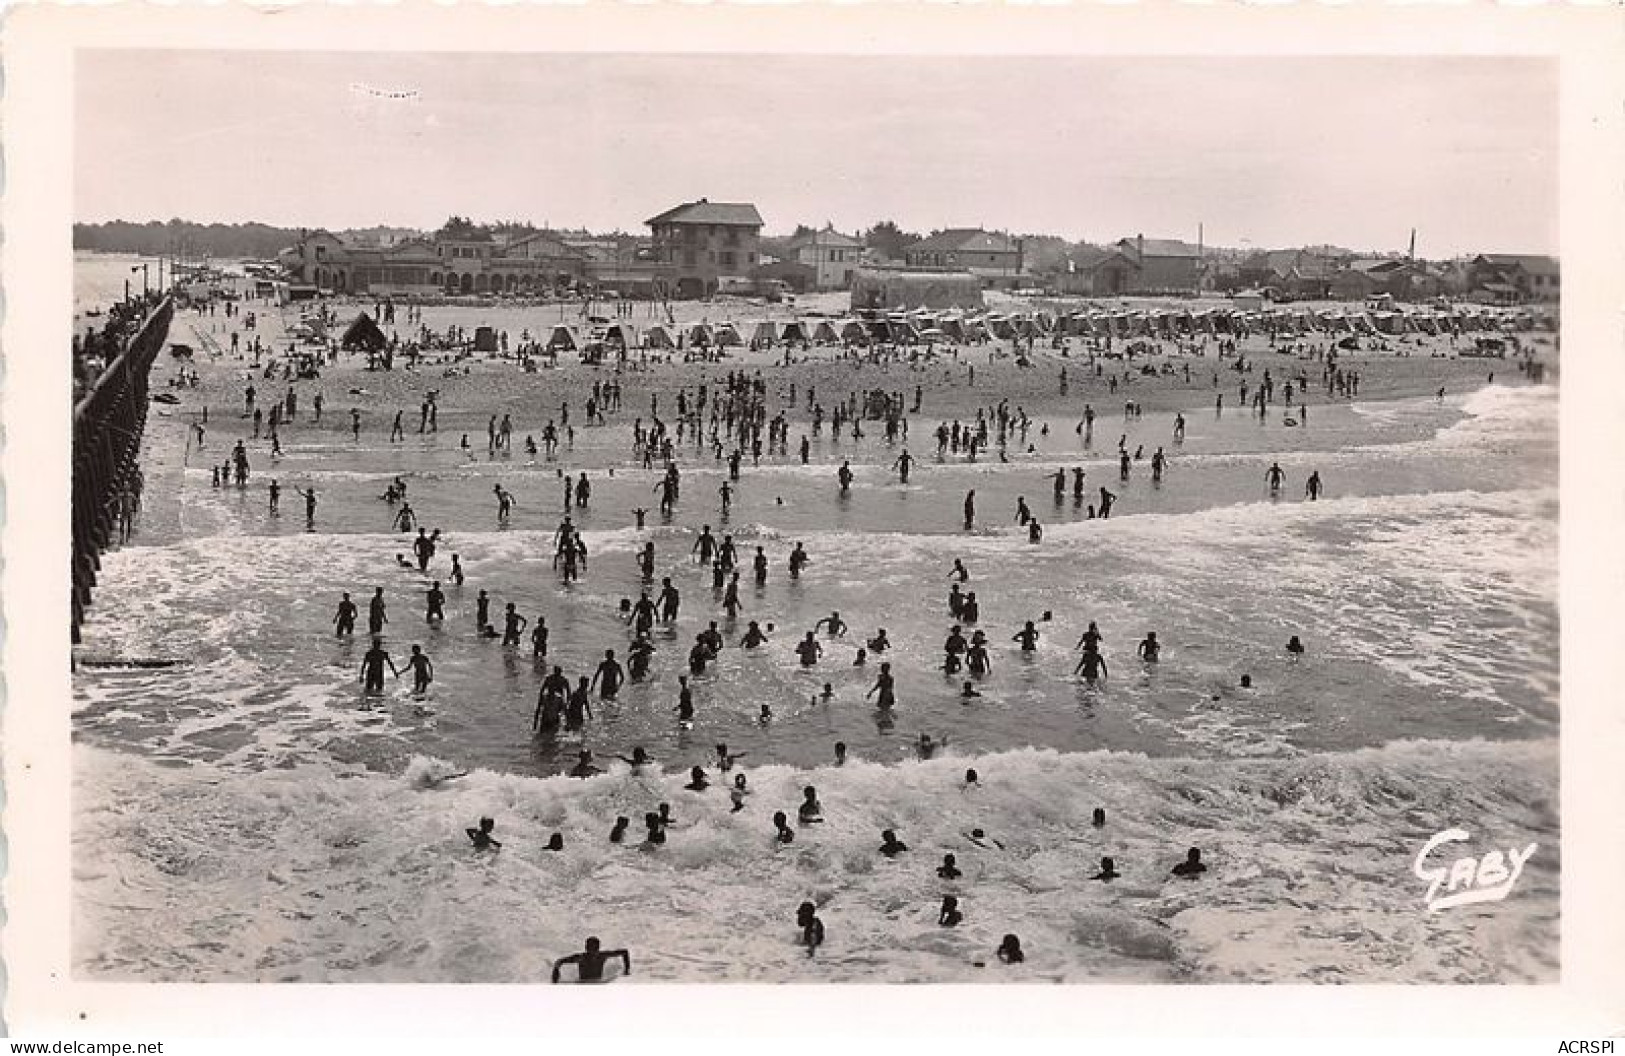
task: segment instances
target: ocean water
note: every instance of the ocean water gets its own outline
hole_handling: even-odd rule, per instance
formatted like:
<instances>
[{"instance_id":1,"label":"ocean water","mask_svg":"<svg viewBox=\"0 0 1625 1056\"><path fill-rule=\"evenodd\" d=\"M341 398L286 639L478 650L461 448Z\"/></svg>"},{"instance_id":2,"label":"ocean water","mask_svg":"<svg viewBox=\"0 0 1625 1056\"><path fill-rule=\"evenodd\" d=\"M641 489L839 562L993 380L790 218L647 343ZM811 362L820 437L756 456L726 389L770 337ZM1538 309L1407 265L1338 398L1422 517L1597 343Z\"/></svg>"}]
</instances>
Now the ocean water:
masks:
<instances>
[{"instance_id":1,"label":"ocean water","mask_svg":"<svg viewBox=\"0 0 1625 1056\"><path fill-rule=\"evenodd\" d=\"M634 949L638 981L1523 982L1557 978L1557 396L1550 388L1493 386L1449 399L1312 407L1307 427L1192 410L1184 444L1171 443L1169 415L1123 425L1102 409L1091 448L1061 419L1001 460L935 462L923 435L909 486L888 474L897 447L823 438L811 467L775 457L746 470L729 520L715 508L722 467L689 451L677 516L633 529L629 510L653 504L652 475L630 461L628 411L608 428L583 429L556 462L486 457L482 410L444 407L439 435L389 445L381 413L355 443L344 429L289 428L280 461L255 444L251 487L214 489L207 473L245 424L222 412L198 453L177 417L148 425L148 513L138 544L108 554L80 656L179 659L166 669L81 668L76 675L76 967L96 979L535 982L588 932ZM657 633L653 675L556 742L529 734L541 670L529 654L474 635L473 594L548 618L554 662L574 677L629 640L616 603L641 589L633 554L647 540L684 595L680 625ZM1541 843L1513 896L1502 902L1429 915L1411 861L1429 835L1459 825L1487 846ZM382 698L363 698L355 676L364 645L333 638L330 621L340 590L363 602L377 584L390 600L385 646L400 660L416 642L435 660L437 682L421 699L393 681ZM968 704L939 667L952 558L966 562L994 651L992 674ZM561 470L593 477L586 576L564 586L549 561ZM399 473L423 522L446 533L430 577L395 569L384 483ZM688 551L700 522L741 544L743 614L731 625ZM694 634L714 618L731 643L711 673L696 679L695 728L675 724L676 678ZM739 752L753 792L736 814L720 784L700 794L681 787L718 741ZM1109 522L1051 498L1048 474L1076 465L1120 496ZM881 625L890 632L899 706L885 714L864 700L879 658L854 668L855 647ZM679 821L662 848L608 844L610 823L666 801ZM607 760L638 745L665 767L578 780L559 775L585 747ZM769 818L815 784L829 820L777 848ZM794 664L793 642L833 609L853 628L810 673ZM1073 644L1091 619L1103 630L1111 677L1090 687L1072 678ZM444 627L425 625L422 593L458 552L469 582L451 588ZM1122 432L1131 448L1165 446L1171 467L1159 488L1142 460L1122 485L1112 455ZM830 942L812 959L794 944L794 906L819 902ZM322 494L314 532L290 486L273 518L262 485L270 476ZM496 817L500 854L472 855L462 831L483 815ZM1188 845L1200 846L1213 871L1193 884L1166 878ZM1008 970L990 956L1005 931L1021 934L1029 962ZM735 645L747 619L774 623L771 645L749 654ZM1048 526L1037 547L1012 520L1019 495ZM934 912L943 893L960 895L965 924L940 930ZM1153 629L1165 646L1159 665L1137 664L1133 644ZM1026 619L1039 620L1040 649L1024 656L1010 639ZM984 524L961 533L959 501L974 486ZM510 527L495 525L495 482L520 502ZM767 586L755 588L747 564L759 544L772 560ZM1088 881L1100 856L1113 855L1124 878L1110 885ZM933 872L943 853L957 853L966 877L948 885ZM1262 479L1271 460L1288 472L1287 490L1272 501ZM851 496L838 497L833 470L848 457L858 474ZM874 851L889 826L911 847L895 861ZM799 582L783 566L795 540L813 557ZM1303 501L1302 481L1313 468L1329 486L1320 502ZM948 744L930 761L912 751L922 731ZM1294 633L1309 646L1295 661L1281 647ZM832 765L837 739L853 759ZM540 849L556 830L566 850Z\"/></svg>"}]
</instances>

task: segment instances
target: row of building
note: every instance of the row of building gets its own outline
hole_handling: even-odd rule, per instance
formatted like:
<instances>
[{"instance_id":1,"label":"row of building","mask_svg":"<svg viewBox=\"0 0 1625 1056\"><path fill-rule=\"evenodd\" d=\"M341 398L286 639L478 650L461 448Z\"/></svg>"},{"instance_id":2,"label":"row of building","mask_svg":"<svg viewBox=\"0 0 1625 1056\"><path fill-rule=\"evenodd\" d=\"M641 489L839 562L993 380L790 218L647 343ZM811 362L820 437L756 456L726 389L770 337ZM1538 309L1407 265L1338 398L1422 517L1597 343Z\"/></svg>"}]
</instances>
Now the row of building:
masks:
<instances>
[{"instance_id":1,"label":"row of building","mask_svg":"<svg viewBox=\"0 0 1625 1056\"><path fill-rule=\"evenodd\" d=\"M1133 236L1104 247L1073 251L1035 267L1021 238L977 228L953 228L907 245L900 260L885 259L860 239L826 227L765 248L762 216L753 204L712 202L702 197L647 219L649 237L571 237L540 231L506 239L472 228L376 246L354 244L324 230L306 232L278 258L293 282L333 291L377 296L418 294L537 295L586 286L621 296L689 299L778 287L799 292L852 289L859 276L910 275L925 283L998 288L1039 288L1055 294L1105 296L1259 290L1277 298L1363 300L1382 293L1413 302L1446 295L1506 304L1559 299L1559 263L1551 257L1493 254L1442 264L1403 258L1363 258L1329 249L1261 252L1240 258L1179 240Z\"/></svg>"}]
</instances>

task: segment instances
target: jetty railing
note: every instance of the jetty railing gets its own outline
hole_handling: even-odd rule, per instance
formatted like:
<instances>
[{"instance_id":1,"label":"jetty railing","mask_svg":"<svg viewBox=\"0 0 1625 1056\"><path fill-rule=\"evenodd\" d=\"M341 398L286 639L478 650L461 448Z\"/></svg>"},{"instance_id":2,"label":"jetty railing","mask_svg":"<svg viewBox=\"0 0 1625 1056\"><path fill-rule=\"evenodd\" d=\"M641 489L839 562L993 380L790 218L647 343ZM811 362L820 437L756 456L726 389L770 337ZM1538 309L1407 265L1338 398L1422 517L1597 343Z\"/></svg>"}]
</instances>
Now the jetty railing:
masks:
<instances>
[{"instance_id":1,"label":"jetty railing","mask_svg":"<svg viewBox=\"0 0 1625 1056\"><path fill-rule=\"evenodd\" d=\"M124 349L112 360L73 409L71 601L73 643L79 644L81 625L101 568L100 556L114 538L121 504L137 485L139 450L148 409L149 374L156 358L164 346L174 314L174 300L166 297L153 308Z\"/></svg>"}]
</instances>

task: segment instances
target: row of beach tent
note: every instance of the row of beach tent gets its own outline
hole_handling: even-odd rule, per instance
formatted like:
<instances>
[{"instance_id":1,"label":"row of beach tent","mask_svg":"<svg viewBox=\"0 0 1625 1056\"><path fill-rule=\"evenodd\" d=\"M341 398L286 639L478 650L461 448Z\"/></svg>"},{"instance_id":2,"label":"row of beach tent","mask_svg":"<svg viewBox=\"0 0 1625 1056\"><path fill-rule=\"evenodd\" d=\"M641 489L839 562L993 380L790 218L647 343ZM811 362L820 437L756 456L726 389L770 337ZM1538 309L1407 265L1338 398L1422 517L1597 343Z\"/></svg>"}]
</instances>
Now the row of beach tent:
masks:
<instances>
[{"instance_id":1,"label":"row of beach tent","mask_svg":"<svg viewBox=\"0 0 1625 1056\"><path fill-rule=\"evenodd\" d=\"M982 341L1048 338L1059 336L1168 339L1273 334L1389 335L1505 332L1555 328L1555 318L1548 313L1469 306L1454 308L1367 311L1353 308L1278 307L1247 311L1225 305L1194 309L1077 310L1066 312L1036 311L1020 313L911 311L840 317L637 326L621 322L587 328L556 324L541 345L550 352L588 352L606 349L644 350L756 348L791 345L958 344Z\"/></svg>"}]
</instances>

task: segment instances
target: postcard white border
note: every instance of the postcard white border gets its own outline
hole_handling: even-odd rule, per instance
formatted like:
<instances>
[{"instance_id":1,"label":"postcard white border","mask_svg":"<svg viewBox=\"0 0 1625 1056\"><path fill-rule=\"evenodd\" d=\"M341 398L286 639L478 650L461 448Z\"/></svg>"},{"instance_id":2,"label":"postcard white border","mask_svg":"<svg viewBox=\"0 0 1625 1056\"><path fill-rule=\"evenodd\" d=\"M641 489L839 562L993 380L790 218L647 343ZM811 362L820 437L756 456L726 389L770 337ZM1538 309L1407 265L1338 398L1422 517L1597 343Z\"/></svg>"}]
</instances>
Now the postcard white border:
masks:
<instances>
[{"instance_id":1,"label":"postcard white border","mask_svg":"<svg viewBox=\"0 0 1625 1056\"><path fill-rule=\"evenodd\" d=\"M5 777L7 1025L28 1037L411 1034L417 1038L519 1034L748 1037L760 1034L918 1036L951 1032L972 1043L1030 1035L1598 1035L1625 1030L1625 921L1620 892L1625 870L1624 708L1618 604L1625 596L1625 494L1621 474L1625 373L1620 323L1625 272L1623 18L1613 5L1097 5L933 3L889 6L851 4L291 7L284 9L154 4L13 9L5 23L4 188ZM69 371L74 49L91 47L388 50L921 54L1550 55L1561 58L1563 323L1562 418L1563 982L1545 987L630 987L616 988L110 985L72 981L68 963L69 824L67 594Z\"/></svg>"}]
</instances>

